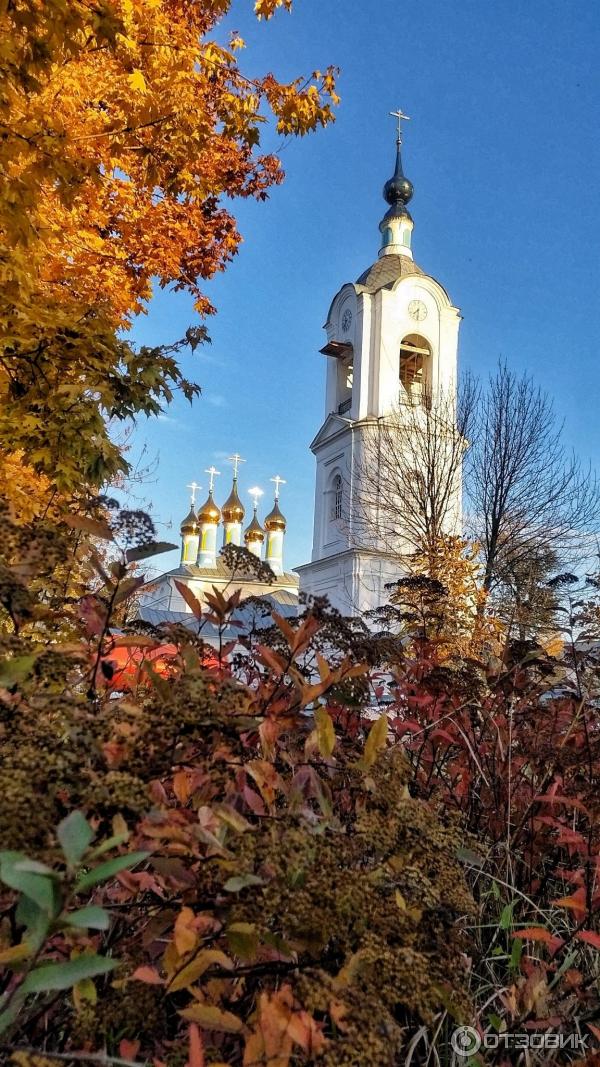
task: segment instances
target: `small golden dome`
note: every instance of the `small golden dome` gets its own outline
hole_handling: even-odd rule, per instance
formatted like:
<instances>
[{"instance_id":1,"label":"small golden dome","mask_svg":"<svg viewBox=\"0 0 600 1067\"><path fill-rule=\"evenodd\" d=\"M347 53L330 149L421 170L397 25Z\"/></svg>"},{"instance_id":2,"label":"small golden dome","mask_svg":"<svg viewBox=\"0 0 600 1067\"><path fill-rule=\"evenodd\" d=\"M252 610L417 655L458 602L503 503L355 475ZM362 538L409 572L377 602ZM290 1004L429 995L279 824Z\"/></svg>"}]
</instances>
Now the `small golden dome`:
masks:
<instances>
[{"instance_id":1,"label":"small golden dome","mask_svg":"<svg viewBox=\"0 0 600 1067\"><path fill-rule=\"evenodd\" d=\"M205 503L198 511L198 521L201 525L206 523L216 525L220 522L221 513L213 498L213 494L211 490Z\"/></svg>"},{"instance_id":2,"label":"small golden dome","mask_svg":"<svg viewBox=\"0 0 600 1067\"><path fill-rule=\"evenodd\" d=\"M263 542L265 536L264 531L257 518L256 511L255 509L252 520L244 532L244 539L246 543L255 542Z\"/></svg>"},{"instance_id":3,"label":"small golden dome","mask_svg":"<svg viewBox=\"0 0 600 1067\"><path fill-rule=\"evenodd\" d=\"M196 533L198 525L198 517L192 505L188 514L181 522L180 530L182 534Z\"/></svg>"},{"instance_id":4,"label":"small golden dome","mask_svg":"<svg viewBox=\"0 0 600 1067\"><path fill-rule=\"evenodd\" d=\"M285 531L286 527L286 520L279 508L278 500L276 499L272 510L266 517L264 523L266 530L280 530Z\"/></svg>"},{"instance_id":5,"label":"small golden dome","mask_svg":"<svg viewBox=\"0 0 600 1067\"><path fill-rule=\"evenodd\" d=\"M237 492L237 479L234 478L232 489L228 498L222 507L221 513L224 522L232 522L241 523L245 514L245 510Z\"/></svg>"}]
</instances>

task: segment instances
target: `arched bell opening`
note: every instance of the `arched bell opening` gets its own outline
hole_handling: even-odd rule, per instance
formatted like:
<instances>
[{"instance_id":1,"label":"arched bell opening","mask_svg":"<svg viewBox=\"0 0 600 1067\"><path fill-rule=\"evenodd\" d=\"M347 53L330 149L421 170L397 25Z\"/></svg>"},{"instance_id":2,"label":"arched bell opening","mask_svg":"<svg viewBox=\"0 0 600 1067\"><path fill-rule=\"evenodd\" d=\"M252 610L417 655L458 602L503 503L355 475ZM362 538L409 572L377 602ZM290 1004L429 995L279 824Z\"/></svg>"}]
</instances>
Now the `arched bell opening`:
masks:
<instances>
[{"instance_id":1,"label":"arched bell opening","mask_svg":"<svg viewBox=\"0 0 600 1067\"><path fill-rule=\"evenodd\" d=\"M399 403L414 406L423 406L429 409L431 405L432 364L432 350L426 339L419 335L412 334L406 336L402 341L400 347L399 372Z\"/></svg>"}]
</instances>

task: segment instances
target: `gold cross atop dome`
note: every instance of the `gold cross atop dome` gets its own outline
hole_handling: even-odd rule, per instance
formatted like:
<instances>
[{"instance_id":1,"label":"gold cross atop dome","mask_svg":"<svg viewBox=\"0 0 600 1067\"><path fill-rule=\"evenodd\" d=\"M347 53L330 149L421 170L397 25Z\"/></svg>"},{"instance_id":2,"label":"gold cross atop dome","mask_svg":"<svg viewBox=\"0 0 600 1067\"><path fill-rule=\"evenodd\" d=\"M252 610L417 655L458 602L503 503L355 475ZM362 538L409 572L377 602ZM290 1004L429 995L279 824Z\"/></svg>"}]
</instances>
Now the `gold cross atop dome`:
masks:
<instances>
[{"instance_id":1,"label":"gold cross atop dome","mask_svg":"<svg viewBox=\"0 0 600 1067\"><path fill-rule=\"evenodd\" d=\"M192 491L191 496L191 503L193 507L195 504L195 498L196 492L200 490L201 486L194 481L185 487L188 488Z\"/></svg>"},{"instance_id":2,"label":"gold cross atop dome","mask_svg":"<svg viewBox=\"0 0 600 1067\"><path fill-rule=\"evenodd\" d=\"M410 121L410 117L406 115L402 112L401 108L397 108L399 110L390 112L390 116L397 119L397 141L400 145L402 142L402 125L401 127L402 120Z\"/></svg>"},{"instance_id":3,"label":"gold cross atop dome","mask_svg":"<svg viewBox=\"0 0 600 1067\"><path fill-rule=\"evenodd\" d=\"M279 497L279 493L280 485L284 485L288 483L278 475L270 479L271 482L275 483L275 499L277 500Z\"/></svg>"},{"instance_id":4,"label":"gold cross atop dome","mask_svg":"<svg viewBox=\"0 0 600 1067\"><path fill-rule=\"evenodd\" d=\"M210 482L209 487L211 493L214 488L214 479L216 475L217 477L221 473L213 466L205 470L205 473L208 473L210 477Z\"/></svg>"},{"instance_id":5,"label":"gold cross atop dome","mask_svg":"<svg viewBox=\"0 0 600 1067\"><path fill-rule=\"evenodd\" d=\"M242 458L240 454L236 453L228 457L228 461L232 462L234 467L234 478L237 479L238 473L239 464L247 461L243 458Z\"/></svg>"}]
</instances>

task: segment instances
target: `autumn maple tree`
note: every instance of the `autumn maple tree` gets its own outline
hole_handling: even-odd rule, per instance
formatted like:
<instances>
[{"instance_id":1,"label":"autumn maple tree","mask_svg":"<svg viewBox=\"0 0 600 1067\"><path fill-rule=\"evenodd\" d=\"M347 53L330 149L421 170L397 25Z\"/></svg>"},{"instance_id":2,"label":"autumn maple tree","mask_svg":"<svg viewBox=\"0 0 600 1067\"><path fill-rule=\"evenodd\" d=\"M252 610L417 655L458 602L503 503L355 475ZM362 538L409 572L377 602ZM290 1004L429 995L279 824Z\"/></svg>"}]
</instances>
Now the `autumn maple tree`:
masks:
<instances>
[{"instance_id":1,"label":"autumn maple tree","mask_svg":"<svg viewBox=\"0 0 600 1067\"><path fill-rule=\"evenodd\" d=\"M332 69L284 84L272 76L246 78L238 58L245 43L236 35L226 45L218 41L218 23L229 11L232 0L107 0L100 5L89 0L16 0L0 8L0 27L0 463L16 462L49 479L50 487L67 493L80 484L100 485L126 464L105 423L157 412L179 386L190 399L197 388L183 378L177 362L178 338L170 349L132 348L124 333L151 297L153 282L192 293L199 317L214 311L201 284L224 267L236 250L241 236L224 198L263 197L283 176L278 158L260 151L261 126L271 117L281 135L302 134L329 123L337 100ZM257 0L256 17L268 19L278 7L290 8L290 0ZM199 324L182 341L194 347L206 335Z\"/></svg>"}]
</instances>

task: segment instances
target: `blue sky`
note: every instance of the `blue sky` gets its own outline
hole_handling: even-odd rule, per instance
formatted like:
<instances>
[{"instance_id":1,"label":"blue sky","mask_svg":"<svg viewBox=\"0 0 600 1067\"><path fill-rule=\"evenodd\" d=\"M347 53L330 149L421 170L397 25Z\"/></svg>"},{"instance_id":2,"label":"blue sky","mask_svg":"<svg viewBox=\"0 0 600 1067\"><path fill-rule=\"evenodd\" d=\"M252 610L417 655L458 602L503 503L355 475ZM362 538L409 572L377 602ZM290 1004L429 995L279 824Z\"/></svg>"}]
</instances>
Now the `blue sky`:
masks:
<instances>
[{"instance_id":1,"label":"blue sky","mask_svg":"<svg viewBox=\"0 0 600 1067\"><path fill-rule=\"evenodd\" d=\"M258 25L252 17L250 0L235 0L227 28L237 28L248 43L241 62L247 74L273 72L283 80L334 63L341 67L339 86L342 99L335 126L304 139L284 142L267 130L265 147L280 149L287 178L265 204L233 204L245 242L226 272L205 287L218 312L208 324L213 343L183 363L204 392L192 407L179 397L163 418L138 423L130 452L159 458L155 474L135 494L151 504L160 535L177 541L179 521L188 509L187 483L194 479L206 488L204 469L214 463L223 473L217 481L217 502L229 492L230 467L223 459L237 449L247 460L240 473L242 491L257 483L270 496L272 474L287 478L280 501L289 522L285 554L287 567L308 561L311 551L314 461L308 446L323 420L325 359L318 351L324 342L322 326L332 297L345 281L353 281L377 256L383 184L393 171L394 124L387 114L400 104L407 115L403 154L405 172L415 185L413 251L419 265L442 282L462 312L460 364L485 375L502 356L515 369L527 369L551 394L564 421L567 441L600 466L599 382L600 340L600 4L592 0L295 0L293 13ZM197 319L186 296L158 291L147 316L136 323L132 337L141 343L161 343L176 339ZM175 565L175 555L162 557L165 565Z\"/></svg>"}]
</instances>

